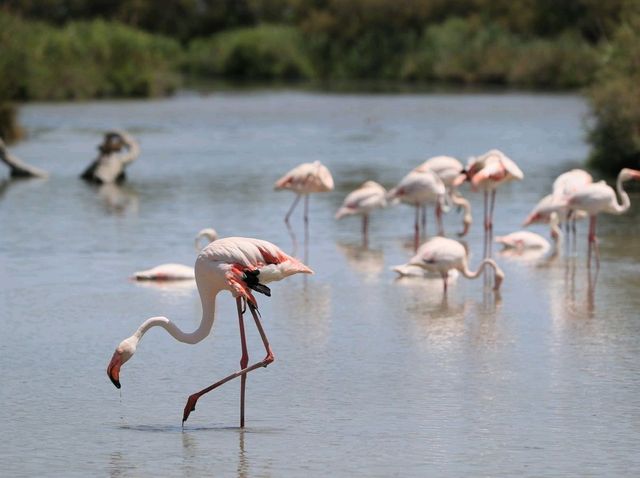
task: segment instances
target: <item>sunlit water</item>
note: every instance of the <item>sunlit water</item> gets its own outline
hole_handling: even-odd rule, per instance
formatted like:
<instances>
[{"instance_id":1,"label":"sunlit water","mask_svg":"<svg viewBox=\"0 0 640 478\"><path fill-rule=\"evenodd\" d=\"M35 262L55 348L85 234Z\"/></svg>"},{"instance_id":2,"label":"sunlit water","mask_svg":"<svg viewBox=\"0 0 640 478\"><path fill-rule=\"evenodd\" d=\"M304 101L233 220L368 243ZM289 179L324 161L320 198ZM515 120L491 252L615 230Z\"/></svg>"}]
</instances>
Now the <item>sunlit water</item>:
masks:
<instances>
[{"instance_id":1,"label":"sunlit water","mask_svg":"<svg viewBox=\"0 0 640 478\"><path fill-rule=\"evenodd\" d=\"M496 211L496 235L516 230L533 204L545 194L557 173L580 164L588 151L582 131L587 107L578 96L508 94L488 95L342 95L287 92L193 95L157 100L25 105L21 117L30 137L13 149L18 156L51 172L50 180L3 183L0 187L0 363L2 371L0 473L4 476L517 476L637 476L640 471L640 284L638 207L623 217L602 217L599 228L603 264L596 282L589 281L585 264L585 225L581 223L577 255L550 262L529 262L497 256L507 275L499 300L478 281L458 280L443 300L440 281L396 280L388 267L405 262L411 254L412 209L400 205L372 217L370 250L361 250L358 220L334 221L333 215L346 193L368 178L389 187L428 156L445 153L463 158L498 146L520 163L527 179L499 190ZM220 294L213 335L194 347L178 343L160 329L149 332L122 373L122 395L109 381L104 370L116 344L151 315L167 315L188 331L200 322L200 302L192 285L175 288L136 284L127 279L132 272L166 262L194 262L193 235L203 227L215 227L220 234L267 238L292 253L292 243L282 220L293 196L272 191L273 181L297 163L319 159L328 165L336 180L336 191L311 198L310 243L296 250L317 272L272 285L273 298L258 297L266 328L277 362L248 376L247 429L238 429L239 381L232 382L204 397L182 431L180 422L186 396L238 368L240 345L234 301L229 294ZM93 158L103 130L123 126L139 138L144 154L130 167L124 187L90 187L76 177ZM470 192L476 217L468 239L474 267L482 249L481 197ZM254 327L248 327L252 360L265 355ZM462 217L452 212L445 217L449 234L458 229ZM292 221L301 240L303 228L300 208Z\"/></svg>"}]
</instances>

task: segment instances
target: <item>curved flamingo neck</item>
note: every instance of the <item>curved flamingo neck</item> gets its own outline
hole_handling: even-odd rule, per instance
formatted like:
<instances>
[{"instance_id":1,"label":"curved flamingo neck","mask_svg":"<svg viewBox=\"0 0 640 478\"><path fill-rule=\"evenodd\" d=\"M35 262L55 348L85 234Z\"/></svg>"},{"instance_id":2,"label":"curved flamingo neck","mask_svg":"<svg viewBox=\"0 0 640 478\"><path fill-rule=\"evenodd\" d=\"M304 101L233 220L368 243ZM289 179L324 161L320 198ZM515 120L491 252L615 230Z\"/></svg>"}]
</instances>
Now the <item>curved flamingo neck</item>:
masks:
<instances>
[{"instance_id":1,"label":"curved flamingo neck","mask_svg":"<svg viewBox=\"0 0 640 478\"><path fill-rule=\"evenodd\" d=\"M616 183L616 188L617 192L621 199L622 203L620 205L617 201L617 197L613 205L613 211L618 214L621 214L627 211L630 207L630 199L628 195L623 188L623 175L619 173Z\"/></svg>"},{"instance_id":2,"label":"curved flamingo neck","mask_svg":"<svg viewBox=\"0 0 640 478\"><path fill-rule=\"evenodd\" d=\"M215 303L218 291L213 291L213 293L201 294L201 297L203 310L201 322L196 330L190 333L184 332L175 324L166 317L152 317L143 322L133 335L140 340L147 331L154 327L163 327L172 337L181 342L191 344L195 344L201 341L210 334L215 318Z\"/></svg>"},{"instance_id":3,"label":"curved flamingo neck","mask_svg":"<svg viewBox=\"0 0 640 478\"><path fill-rule=\"evenodd\" d=\"M500 273L500 270L494 260L489 258L485 258L480 264L478 268L475 272L469 270L468 265L466 259L463 263L463 266L461 270L462 274L466 277L470 279L474 279L478 277L487 266L492 267L496 273Z\"/></svg>"}]
</instances>

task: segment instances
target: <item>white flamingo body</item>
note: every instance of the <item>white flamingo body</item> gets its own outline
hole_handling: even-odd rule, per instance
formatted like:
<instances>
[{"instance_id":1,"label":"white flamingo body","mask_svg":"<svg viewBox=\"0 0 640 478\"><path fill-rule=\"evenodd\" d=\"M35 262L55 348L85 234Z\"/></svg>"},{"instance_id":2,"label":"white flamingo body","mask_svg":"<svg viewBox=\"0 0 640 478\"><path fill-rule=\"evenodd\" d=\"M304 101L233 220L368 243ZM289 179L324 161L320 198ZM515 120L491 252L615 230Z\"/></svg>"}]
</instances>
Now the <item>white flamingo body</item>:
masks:
<instances>
[{"instance_id":1,"label":"white flamingo body","mask_svg":"<svg viewBox=\"0 0 640 478\"><path fill-rule=\"evenodd\" d=\"M592 176L587 172L581 169L573 169L558 176L554 182L552 188L553 192L553 196L556 201L563 201L578 191L585 186L593 182Z\"/></svg>"},{"instance_id":2,"label":"white flamingo body","mask_svg":"<svg viewBox=\"0 0 640 478\"><path fill-rule=\"evenodd\" d=\"M387 193L386 189L375 181L367 181L358 188L347 195L341 207L336 213L335 218L340 219L346 216L358 214L367 214L378 208L384 208L387 204L386 197Z\"/></svg>"},{"instance_id":3,"label":"white flamingo body","mask_svg":"<svg viewBox=\"0 0 640 478\"><path fill-rule=\"evenodd\" d=\"M419 212L421 208L430 203L437 206L436 211L440 232L442 234L441 208L446 191L446 187L437 174L430 170L421 172L417 171L412 171L401 180L396 187L389 191L388 198L391 201L397 201L414 206L416 210L414 230L414 250L417 250L420 239ZM423 216L423 230L425 223L425 216Z\"/></svg>"},{"instance_id":4,"label":"white flamingo body","mask_svg":"<svg viewBox=\"0 0 640 478\"><path fill-rule=\"evenodd\" d=\"M194 267L175 263L166 263L146 270L135 272L133 278L139 281L166 281L189 280L193 280L195 277ZM207 244L216 240L218 236L216 231L211 228L204 228L196 235L195 242L195 246L198 251L200 250L200 240L205 237L208 241Z\"/></svg>"},{"instance_id":5,"label":"white flamingo body","mask_svg":"<svg viewBox=\"0 0 640 478\"><path fill-rule=\"evenodd\" d=\"M409 265L418 266L430 271L440 273L443 279L444 290L447 291L447 276L449 271L455 269L468 278L476 278L486 266L492 267L495 271L495 284L494 289L498 290L504 277L504 273L502 271L492 259L485 258L476 272L469 271L467 254L466 250L462 244L454 240L442 237L434 237L420 246L414 257L410 260Z\"/></svg>"},{"instance_id":6,"label":"white flamingo body","mask_svg":"<svg viewBox=\"0 0 640 478\"><path fill-rule=\"evenodd\" d=\"M183 424L194 409L198 399L203 395L232 379L241 377L241 426L244 426L244 395L247 373L270 364L275 359L261 324L256 301L251 290L270 295L270 290L264 284L268 282L277 281L297 273L313 273L309 268L296 259L288 255L271 243L257 239L237 237L218 239L205 247L197 257L195 265L195 278L202 304L202 319L197 329L190 333L185 333L174 323L165 317L153 317L144 321L134 333L118 345L107 368L107 374L116 387L120 388L120 368L135 354L139 342L145 333L153 327L161 327L177 340L184 343L193 344L200 342L210 334L214 322L216 297L220 291L227 290L236 298L242 347L241 369L206 388L190 396L183 414ZM243 303L249 308L256 324L267 354L264 360L248 366L248 354L245 336L243 317Z\"/></svg>"},{"instance_id":7,"label":"white flamingo body","mask_svg":"<svg viewBox=\"0 0 640 478\"><path fill-rule=\"evenodd\" d=\"M506 248L523 249L548 249L550 245L549 241L540 235L529 231L518 231L502 236L495 236L495 242L502 245Z\"/></svg>"},{"instance_id":8,"label":"white flamingo body","mask_svg":"<svg viewBox=\"0 0 640 478\"><path fill-rule=\"evenodd\" d=\"M414 169L414 171L421 172L432 171L438 175L445 185L445 186L450 187L454 186L454 182L463 171L464 168L461 162L455 158L448 156L436 156L428 159L419 166Z\"/></svg>"},{"instance_id":9,"label":"white flamingo body","mask_svg":"<svg viewBox=\"0 0 640 478\"><path fill-rule=\"evenodd\" d=\"M297 205L301 197L305 197L304 215L305 231L306 236L308 224L308 211L309 195L313 193L331 192L334 188L334 181L329 169L319 161L311 163L303 163L294 168L277 180L274 186L274 190L289 190L297 194L291 206L284 219L285 223L289 226L289 219L293 211Z\"/></svg>"},{"instance_id":10,"label":"white flamingo body","mask_svg":"<svg viewBox=\"0 0 640 478\"><path fill-rule=\"evenodd\" d=\"M275 184L275 190L290 190L298 194L307 194L325 192L330 191L334 189L334 182L331 174L327 167L323 165L319 160L312 163L304 163L297 166L280 178Z\"/></svg>"},{"instance_id":11,"label":"white flamingo body","mask_svg":"<svg viewBox=\"0 0 640 478\"><path fill-rule=\"evenodd\" d=\"M441 179L445 186L447 192L446 196L447 202L464 210L463 221L463 231L459 233L459 237L466 235L472 222L471 207L469 201L462 196L458 190L455 183L459 176L464 170L462 163L455 158L448 156L437 156L429 159L413 170L418 172L433 171Z\"/></svg>"},{"instance_id":12,"label":"white flamingo body","mask_svg":"<svg viewBox=\"0 0 640 478\"><path fill-rule=\"evenodd\" d=\"M640 180L640 171L624 168L620 172L617 178L616 189L620 197L622 202L618 203L616 191L603 181L598 182L585 185L566 199L566 204L570 210L581 210L586 212L590 216L589 245L588 263L590 264L592 245L595 249L597 263L599 266L599 252L596 237L596 222L597 214L602 213L619 215L625 213L630 207L630 198L623 188L623 182L630 180Z\"/></svg>"}]
</instances>

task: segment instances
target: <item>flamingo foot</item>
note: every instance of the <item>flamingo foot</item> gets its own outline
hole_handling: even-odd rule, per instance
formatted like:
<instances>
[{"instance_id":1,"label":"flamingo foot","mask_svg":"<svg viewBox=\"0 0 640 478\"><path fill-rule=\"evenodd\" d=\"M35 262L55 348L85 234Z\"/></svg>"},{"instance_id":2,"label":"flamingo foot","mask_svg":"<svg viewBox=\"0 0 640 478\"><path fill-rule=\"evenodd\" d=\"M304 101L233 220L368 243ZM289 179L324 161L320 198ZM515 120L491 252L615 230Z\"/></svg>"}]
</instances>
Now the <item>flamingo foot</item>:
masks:
<instances>
[{"instance_id":1,"label":"flamingo foot","mask_svg":"<svg viewBox=\"0 0 640 478\"><path fill-rule=\"evenodd\" d=\"M195 394L189 396L187 403L185 406L183 414L182 425L186 422L191 412L195 410L195 406L198 399L199 399L199 395Z\"/></svg>"}]
</instances>

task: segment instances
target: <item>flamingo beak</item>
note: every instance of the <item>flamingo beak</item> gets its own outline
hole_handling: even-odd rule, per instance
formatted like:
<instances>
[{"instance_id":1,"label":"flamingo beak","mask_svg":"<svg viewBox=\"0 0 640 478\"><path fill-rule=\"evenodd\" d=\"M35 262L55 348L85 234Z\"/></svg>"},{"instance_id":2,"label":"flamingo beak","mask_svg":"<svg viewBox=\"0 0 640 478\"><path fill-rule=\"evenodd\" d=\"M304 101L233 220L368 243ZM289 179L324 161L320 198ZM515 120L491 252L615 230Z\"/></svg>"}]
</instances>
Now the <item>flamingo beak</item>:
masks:
<instances>
[{"instance_id":1,"label":"flamingo beak","mask_svg":"<svg viewBox=\"0 0 640 478\"><path fill-rule=\"evenodd\" d=\"M113 355L111 360L107 368L107 373L111 381L116 388L120 389L121 385L119 379L119 374L122 363L122 358L120 353L117 350Z\"/></svg>"}]
</instances>

